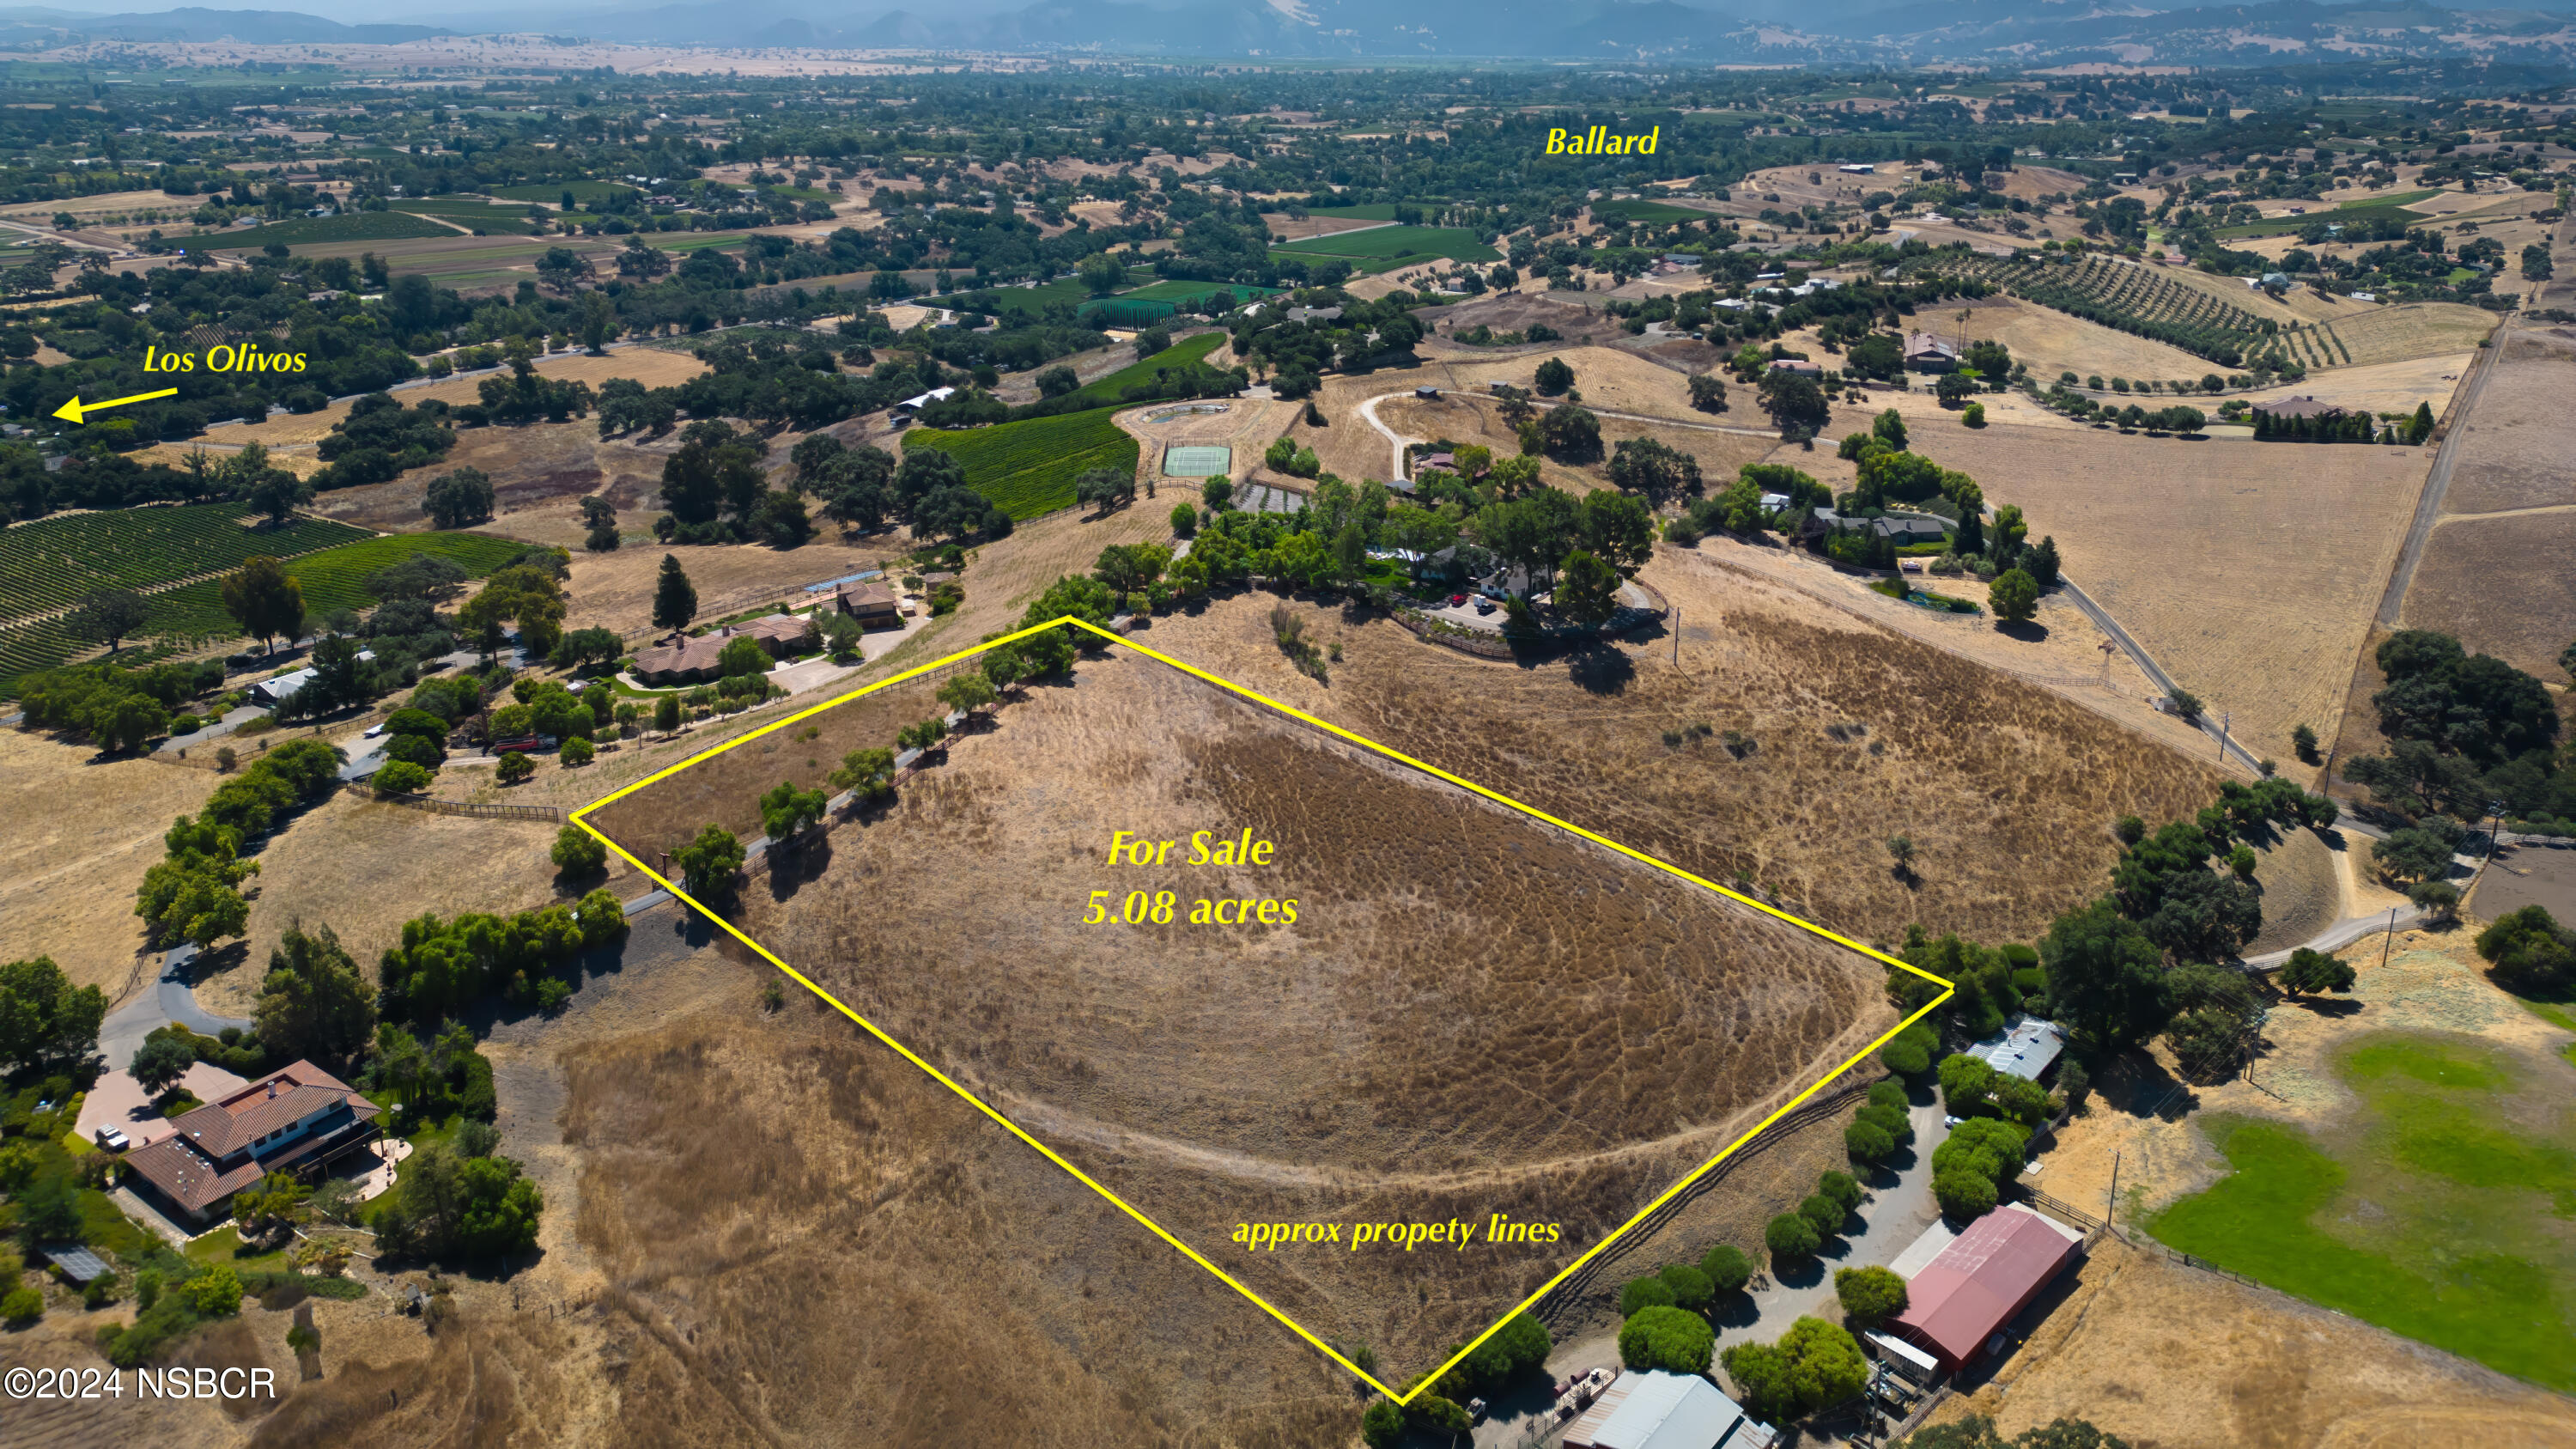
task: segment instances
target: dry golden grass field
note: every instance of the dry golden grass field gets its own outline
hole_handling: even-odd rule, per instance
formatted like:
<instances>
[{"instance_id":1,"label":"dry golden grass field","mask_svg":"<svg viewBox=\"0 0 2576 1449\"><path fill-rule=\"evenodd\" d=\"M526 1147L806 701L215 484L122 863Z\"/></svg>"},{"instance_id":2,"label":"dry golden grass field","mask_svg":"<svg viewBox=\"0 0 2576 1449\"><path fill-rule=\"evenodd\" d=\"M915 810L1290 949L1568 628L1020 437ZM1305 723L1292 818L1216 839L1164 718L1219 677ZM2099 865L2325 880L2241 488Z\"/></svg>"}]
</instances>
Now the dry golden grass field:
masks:
<instances>
[{"instance_id":1,"label":"dry golden grass field","mask_svg":"<svg viewBox=\"0 0 2576 1449\"><path fill-rule=\"evenodd\" d=\"M2291 759L2290 731L2303 721L2323 731L2340 712L2352 662L2414 506L2427 460L2423 449L2287 445L2103 436L2099 447L2069 448L2063 433L1999 424L1940 436L1924 445L1929 457L1976 477L1989 503L2024 506L2034 535L2055 536L2068 574L2140 641L2175 681L2233 717L2233 733L2260 758Z\"/></svg>"},{"instance_id":2,"label":"dry golden grass field","mask_svg":"<svg viewBox=\"0 0 2576 1449\"><path fill-rule=\"evenodd\" d=\"M578 352L552 353L535 361L538 374L551 379L587 382L594 387L611 378L631 378L649 387L676 385L704 372L706 366L690 354L657 348L635 346L597 357ZM229 425L207 433L208 444L236 446L255 441L272 449L316 443L346 416L352 403L343 401L311 414L274 416L261 423ZM408 408L433 398L455 405L477 401L479 384L488 377L509 377L507 370L446 379L395 395ZM521 430L493 429L507 436Z\"/></svg>"},{"instance_id":3,"label":"dry golden grass field","mask_svg":"<svg viewBox=\"0 0 2576 1449\"><path fill-rule=\"evenodd\" d=\"M2466 426L2444 507L2407 593L2401 618L2407 627L2441 630L2544 679L2558 679L2557 657L2576 636L2576 588L2571 588L2566 563L2576 545L2576 492L2566 469L2566 406L2576 394L2576 328L2516 326L2498 344L2504 349Z\"/></svg>"},{"instance_id":4,"label":"dry golden grass field","mask_svg":"<svg viewBox=\"0 0 2576 1449\"><path fill-rule=\"evenodd\" d=\"M2470 353L2495 329L2497 314L2461 304L2421 302L2376 306L2316 298L2311 307L2350 353L2352 367L2365 367L2371 364ZM2314 297L2309 293L2298 293L2294 297Z\"/></svg>"},{"instance_id":5,"label":"dry golden grass field","mask_svg":"<svg viewBox=\"0 0 2576 1449\"><path fill-rule=\"evenodd\" d=\"M549 855L557 827L540 823L474 819L433 814L342 792L296 818L265 844L246 939L220 956L233 965L197 982L198 1002L208 1010L231 1017L252 1015L271 954L289 924L329 925L357 960L370 964L399 940L401 924L427 910L444 916L467 910L505 914L580 895L580 889L560 889ZM622 892L639 895L649 885Z\"/></svg>"},{"instance_id":6,"label":"dry golden grass field","mask_svg":"<svg viewBox=\"0 0 2576 1449\"><path fill-rule=\"evenodd\" d=\"M113 999L124 989L146 937L133 912L134 894L146 870L165 856L163 836L177 815L197 812L220 779L211 771L129 757L103 759L87 746L59 743L48 734L13 728L0 732L0 775L9 781L13 827L0 835L0 962L50 955L76 985L97 985Z\"/></svg>"},{"instance_id":7,"label":"dry golden grass field","mask_svg":"<svg viewBox=\"0 0 2576 1449\"><path fill-rule=\"evenodd\" d=\"M1947 303L1924 307L1908 326L1930 331L1953 343L1998 340L2005 344L2016 361L2027 363L2035 377L2050 381L2067 369L2082 375L2168 380L2199 377L2211 369L2205 360L2172 346L2119 331L2000 293L1971 303Z\"/></svg>"},{"instance_id":8,"label":"dry golden grass field","mask_svg":"<svg viewBox=\"0 0 2576 1449\"><path fill-rule=\"evenodd\" d=\"M1082 1160L1124 1196L1342 1341L1370 1341L1400 1372L1427 1368L1442 1344L1480 1329L1674 1178L1859 1050L1891 1021L1875 962L1665 874L1314 732L1145 657L1116 650L950 747L947 764L907 781L893 808L831 835L827 854L745 893L744 929L932 1061ZM1449 1248L1439 1259L1312 1248L1256 1257L1226 1244L1237 1221L1478 1220L1492 1212L1563 1226L1562 1245ZM792 735L774 756L751 744L681 775L689 804L656 801L657 785L597 817L632 849L683 839L712 810L733 818L767 782L814 778ZM904 710L869 697L816 720L818 756L882 739ZM1087 894L1104 890L1115 913L1129 890L1176 892L1174 923L1084 925ZM1248 830L1277 854L1247 867L1182 863L1195 830L1229 840ZM1190 924L1196 901L1293 901L1272 924ZM1107 850L1116 831L1182 843L1164 864L1113 864Z\"/></svg>"},{"instance_id":9,"label":"dry golden grass field","mask_svg":"<svg viewBox=\"0 0 2576 1449\"><path fill-rule=\"evenodd\" d=\"M2467 351L2443 353L2397 361L2365 364L2313 372L2301 382L2234 395L2259 406L2289 397L2310 396L2330 405L2367 412L2412 414L2420 403L2429 403L2438 418L2445 412L2476 354ZM2215 398L2197 404L2213 414Z\"/></svg>"}]
</instances>

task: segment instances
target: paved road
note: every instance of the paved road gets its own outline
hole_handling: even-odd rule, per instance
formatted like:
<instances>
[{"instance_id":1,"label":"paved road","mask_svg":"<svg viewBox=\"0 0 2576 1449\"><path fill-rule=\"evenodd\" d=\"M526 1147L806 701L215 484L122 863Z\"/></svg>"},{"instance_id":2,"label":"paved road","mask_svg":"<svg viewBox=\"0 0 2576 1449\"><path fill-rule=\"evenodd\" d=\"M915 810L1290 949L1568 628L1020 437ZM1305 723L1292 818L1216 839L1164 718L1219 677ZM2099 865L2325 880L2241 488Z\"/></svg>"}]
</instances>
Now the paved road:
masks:
<instances>
[{"instance_id":1,"label":"paved road","mask_svg":"<svg viewBox=\"0 0 2576 1449\"><path fill-rule=\"evenodd\" d=\"M1774 1342L1802 1315L1841 1321L1831 1279L1835 1268L1889 1264L1941 1216L1931 1191L1931 1153L1948 1136L1942 1109L1934 1097L1908 1109L1916 1135L1902 1166L1883 1171L1871 1186L1871 1194L1824 1255L1784 1281L1762 1272L1751 1289L1717 1317L1717 1348L1750 1341ZM1558 1345L1547 1361L1546 1370L1554 1382L1575 1378L1595 1367L1620 1368L1615 1330ZM1546 1410L1544 1387L1497 1407L1497 1418L1479 1427L1474 1440L1479 1449L1507 1449L1521 1443L1522 1415ZM1650 1265L1638 1263L1631 1276L1642 1276ZM1789 1211L1795 1203L1782 1202L1777 1209Z\"/></svg>"},{"instance_id":2,"label":"paved road","mask_svg":"<svg viewBox=\"0 0 2576 1449\"><path fill-rule=\"evenodd\" d=\"M2503 349L2500 345L2480 349L2460 395L2458 415L2439 446L2399 556L2379 604L2375 620L2380 626L2393 629L2399 624L2403 600L2436 521L2453 474L2462 438L2468 433L2473 411ZM2500 343L2512 321L2509 314L2492 335Z\"/></svg>"},{"instance_id":3,"label":"paved road","mask_svg":"<svg viewBox=\"0 0 2576 1449\"><path fill-rule=\"evenodd\" d=\"M2282 965L2298 948L2330 953L2369 935L2393 929L2403 929L2422 923L2426 914L2419 908L2409 905L2364 917L2343 919L2301 946L2244 958L2244 965L2251 968L2264 969Z\"/></svg>"},{"instance_id":4,"label":"paved road","mask_svg":"<svg viewBox=\"0 0 2576 1449\"><path fill-rule=\"evenodd\" d=\"M2136 640L2103 608L2075 583L2061 575L2060 583L2070 599L2123 650L2149 679L2169 696L2178 687ZM2207 710L2197 722L2204 733L2219 741L2224 751L2252 772L2260 774L2259 762L2246 750L2209 722Z\"/></svg>"},{"instance_id":5,"label":"paved road","mask_svg":"<svg viewBox=\"0 0 2576 1449\"><path fill-rule=\"evenodd\" d=\"M199 1008L189 982L189 966L197 953L193 946L183 945L166 953L157 980L109 1015L103 1023L99 1039L100 1052L112 1070L123 1070L149 1033L170 1022L180 1022L201 1035L218 1035L225 1027L251 1028L250 1019L219 1016Z\"/></svg>"},{"instance_id":6,"label":"paved road","mask_svg":"<svg viewBox=\"0 0 2576 1449\"><path fill-rule=\"evenodd\" d=\"M1932 1153L1948 1136L1943 1110L1935 1097L1908 1109L1915 1136L1906 1165L1873 1185L1871 1196L1845 1226L1846 1234L1831 1244L1812 1267L1791 1273L1785 1281L1765 1274L1735 1313L1722 1315L1717 1340L1719 1350L1738 1342L1775 1342L1802 1315L1841 1321L1831 1275L1836 1268L1888 1265L1941 1216L1932 1192Z\"/></svg>"}]
</instances>

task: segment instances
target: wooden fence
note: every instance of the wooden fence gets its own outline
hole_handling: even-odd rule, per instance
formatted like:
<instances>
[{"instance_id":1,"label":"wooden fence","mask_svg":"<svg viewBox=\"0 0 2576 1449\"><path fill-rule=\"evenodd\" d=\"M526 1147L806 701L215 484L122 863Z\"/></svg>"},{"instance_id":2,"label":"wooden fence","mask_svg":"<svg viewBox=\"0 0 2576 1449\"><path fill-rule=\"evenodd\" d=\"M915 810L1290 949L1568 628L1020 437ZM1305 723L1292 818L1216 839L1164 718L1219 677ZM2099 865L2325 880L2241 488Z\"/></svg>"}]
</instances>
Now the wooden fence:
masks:
<instances>
[{"instance_id":1,"label":"wooden fence","mask_svg":"<svg viewBox=\"0 0 2576 1449\"><path fill-rule=\"evenodd\" d=\"M569 812L562 807L498 803L479 803L448 801L421 795L378 791L362 782L350 781L346 787L389 803L440 814L477 818L559 823L569 820Z\"/></svg>"}]
</instances>

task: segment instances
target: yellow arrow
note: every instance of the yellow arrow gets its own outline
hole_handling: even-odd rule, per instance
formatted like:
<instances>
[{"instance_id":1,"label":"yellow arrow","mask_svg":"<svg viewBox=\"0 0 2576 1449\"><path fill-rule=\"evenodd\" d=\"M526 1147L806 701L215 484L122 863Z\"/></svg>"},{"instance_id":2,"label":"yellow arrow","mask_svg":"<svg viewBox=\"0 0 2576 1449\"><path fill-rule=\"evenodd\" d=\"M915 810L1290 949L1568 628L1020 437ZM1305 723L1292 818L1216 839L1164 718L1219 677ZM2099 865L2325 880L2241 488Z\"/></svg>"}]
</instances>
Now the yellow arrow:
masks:
<instances>
[{"instance_id":1,"label":"yellow arrow","mask_svg":"<svg viewBox=\"0 0 2576 1449\"><path fill-rule=\"evenodd\" d=\"M76 395L52 415L79 424L86 420L84 414L127 404L175 395L179 389L170 388L96 403L84 404Z\"/></svg>"}]
</instances>

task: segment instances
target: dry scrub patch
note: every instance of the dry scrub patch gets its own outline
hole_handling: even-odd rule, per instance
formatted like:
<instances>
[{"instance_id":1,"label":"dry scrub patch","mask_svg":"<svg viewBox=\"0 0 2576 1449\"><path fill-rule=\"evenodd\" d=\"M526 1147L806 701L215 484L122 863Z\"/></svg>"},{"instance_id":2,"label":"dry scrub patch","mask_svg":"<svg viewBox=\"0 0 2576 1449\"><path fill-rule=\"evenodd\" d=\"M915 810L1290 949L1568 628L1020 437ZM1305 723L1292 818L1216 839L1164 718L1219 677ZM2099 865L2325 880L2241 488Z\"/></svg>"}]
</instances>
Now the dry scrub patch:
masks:
<instances>
[{"instance_id":1,"label":"dry scrub patch","mask_svg":"<svg viewBox=\"0 0 2576 1449\"><path fill-rule=\"evenodd\" d=\"M2137 1251L2107 1237L2094 1246L2071 1292L1985 1384L1936 1410L1934 1422L1947 1423L1976 1412L1994 1417L2000 1432L2011 1436L2067 1416L2082 1418L2135 1444L2177 1449L2404 1449L2436 1442L2475 1443L2491 1449L2543 1449L2576 1435L2576 1411L2567 1400L2325 1309Z\"/></svg>"},{"instance_id":2,"label":"dry scrub patch","mask_svg":"<svg viewBox=\"0 0 2576 1449\"><path fill-rule=\"evenodd\" d=\"M946 765L911 779L890 811L831 835L828 852L746 893L745 932L1077 1160L1144 1211L1321 1333L1375 1344L1394 1366L1425 1368L1444 1344L1480 1330L1643 1203L1892 1025L1874 962L1668 875L1317 733L1144 657L1116 650L950 747ZM1439 1258L1316 1250L1249 1257L1226 1242L1238 1221L1480 1220L1489 1212L1564 1226L1557 1244L1444 1250ZM1295 925L1081 925L1088 891L1175 890L1184 919L1195 900L1294 899ZM1264 867L1113 868L1102 854L1116 830L1158 841L1248 830L1277 849ZM693 817L649 804L658 785L601 812L600 823L636 849L674 840ZM756 766L727 771L731 815L765 779ZM662 822L649 838L630 829L648 811Z\"/></svg>"},{"instance_id":3,"label":"dry scrub patch","mask_svg":"<svg viewBox=\"0 0 2576 1449\"><path fill-rule=\"evenodd\" d=\"M2210 767L2161 749L2068 699L1748 576L1701 583L1655 564L1645 576L1685 605L1678 671L1669 633L1524 665L1483 660L1425 643L1393 624L1301 606L1314 636L1345 650L1326 687L1295 672L1273 642L1260 596L1224 601L1197 615L1160 619L1144 639L1159 650L1715 881L1750 881L1793 913L1862 940L1894 940L1914 921L1987 939L2033 939L2057 913L2096 893L2118 849L2107 828L2120 814L2179 819L2208 802L2218 778ZM1661 735L1700 722L1753 737L1755 747L1738 760L1718 735L1668 748ZM1920 883L1910 887L1893 875L1883 841L1899 833L1915 839Z\"/></svg>"},{"instance_id":4,"label":"dry scrub patch","mask_svg":"<svg viewBox=\"0 0 2576 1449\"><path fill-rule=\"evenodd\" d=\"M1866 587L1866 578L1837 570L1813 555L1773 544L1752 544L1718 533L1688 551L1664 547L1645 577L1684 610L1686 637L1696 639L1692 621L1744 603L1751 575L1777 586L1769 596L1803 613L1816 601L2073 700L2188 760L2213 758L2211 743L2200 731L2151 707L2157 691L2124 651L2100 649L2107 637L2061 590L2043 596L2032 628L2004 632L1995 628L1991 614L1956 615L1901 603ZM1991 590L1971 577L1916 579L1940 592L1985 606Z\"/></svg>"},{"instance_id":5,"label":"dry scrub patch","mask_svg":"<svg viewBox=\"0 0 2576 1449\"><path fill-rule=\"evenodd\" d=\"M2576 543L2576 492L2567 479L2565 452L2567 399L2576 396L2576 328L2513 328L2499 340L2503 350L2458 441L2459 454L2440 517L2404 601L2404 625L2453 633L2473 650L2491 653L2546 680L2558 677L2557 656L2576 633L2576 591L2570 591L2565 563Z\"/></svg>"},{"instance_id":6,"label":"dry scrub patch","mask_svg":"<svg viewBox=\"0 0 2576 1449\"><path fill-rule=\"evenodd\" d=\"M87 747L58 743L48 735L15 728L0 732L0 776L8 779L13 826L0 843L0 962L50 955L76 985L97 985L113 999L125 988L145 939L141 921L131 913L144 873L165 856L163 836L177 815L195 813L220 781L212 771L130 757L103 759Z\"/></svg>"},{"instance_id":7,"label":"dry scrub patch","mask_svg":"<svg viewBox=\"0 0 2576 1449\"><path fill-rule=\"evenodd\" d=\"M553 380L587 382L595 389L610 378L630 378L650 387L677 385L705 372L705 364L689 354L651 347L632 347L601 356L572 352L550 354L535 360L537 374ZM256 424L224 426L207 434L208 443L239 445L255 441L271 448L316 443L346 416L353 403L343 400L311 414L278 416ZM455 406L479 401L479 383L491 377L509 378L509 370L500 369L408 388L395 395L407 408L434 397Z\"/></svg>"},{"instance_id":8,"label":"dry scrub patch","mask_svg":"<svg viewBox=\"0 0 2576 1449\"><path fill-rule=\"evenodd\" d=\"M2576 506L2565 510L2529 514L2445 515L2437 524L2406 594L2401 616L2404 627L2436 630L2457 636L2470 651L2489 653L2546 681L2563 677L2555 660L2576 636L2576 589L2571 589L2567 561L2576 555ZM2366 708L2368 696L2357 696L2355 703Z\"/></svg>"},{"instance_id":9,"label":"dry scrub patch","mask_svg":"<svg viewBox=\"0 0 2576 1449\"><path fill-rule=\"evenodd\" d=\"M2034 535L2055 536L2069 575L2142 643L2174 680L2233 717L2233 734L2258 756L2289 761L2293 726L2332 720L2418 492L2425 460L2420 450L2356 446L2260 445L2105 435L2097 447L2069 447L2063 434L2000 424L1926 440L1919 450L1978 479L1990 504L2024 506Z\"/></svg>"},{"instance_id":10,"label":"dry scrub patch","mask_svg":"<svg viewBox=\"0 0 2576 1449\"><path fill-rule=\"evenodd\" d=\"M2516 327L2498 339L2502 351L2466 425L2452 482L2443 499L2444 514L2467 515L2576 504L2576 483L2571 483L2566 464L2567 408L2576 391L2576 327Z\"/></svg>"}]
</instances>

